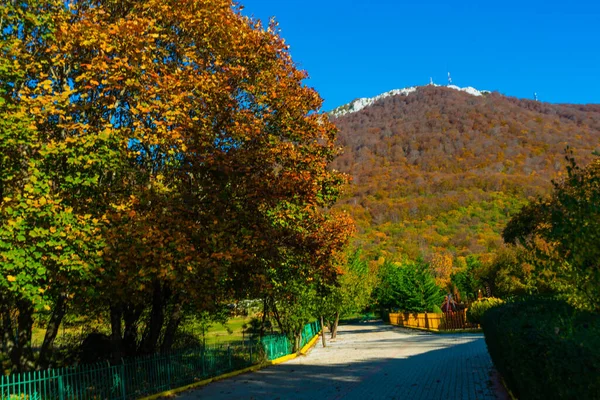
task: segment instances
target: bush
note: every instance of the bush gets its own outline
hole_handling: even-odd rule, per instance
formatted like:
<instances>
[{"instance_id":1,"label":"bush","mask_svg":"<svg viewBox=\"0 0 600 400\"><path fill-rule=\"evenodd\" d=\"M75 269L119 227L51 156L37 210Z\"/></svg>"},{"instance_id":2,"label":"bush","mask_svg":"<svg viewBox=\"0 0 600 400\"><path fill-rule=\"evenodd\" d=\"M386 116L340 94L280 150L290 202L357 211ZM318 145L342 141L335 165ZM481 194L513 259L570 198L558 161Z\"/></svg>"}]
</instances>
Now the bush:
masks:
<instances>
[{"instance_id":1,"label":"bush","mask_svg":"<svg viewBox=\"0 0 600 400\"><path fill-rule=\"evenodd\" d=\"M468 321L473 323L480 324L483 316L488 310L499 305L504 303L504 301L498 298L491 297L489 298L484 298L480 300L473 302L467 310L466 314Z\"/></svg>"},{"instance_id":2,"label":"bush","mask_svg":"<svg viewBox=\"0 0 600 400\"><path fill-rule=\"evenodd\" d=\"M515 396L522 399L588 399L597 398L600 391L600 315L578 310L562 301L534 299L512 303L507 303L491 309L483 316L482 323L489 352L496 367Z\"/></svg>"},{"instance_id":3,"label":"bush","mask_svg":"<svg viewBox=\"0 0 600 400\"><path fill-rule=\"evenodd\" d=\"M443 313L442 309L437 305L433 305L432 310L433 313L437 313L439 314Z\"/></svg>"}]
</instances>

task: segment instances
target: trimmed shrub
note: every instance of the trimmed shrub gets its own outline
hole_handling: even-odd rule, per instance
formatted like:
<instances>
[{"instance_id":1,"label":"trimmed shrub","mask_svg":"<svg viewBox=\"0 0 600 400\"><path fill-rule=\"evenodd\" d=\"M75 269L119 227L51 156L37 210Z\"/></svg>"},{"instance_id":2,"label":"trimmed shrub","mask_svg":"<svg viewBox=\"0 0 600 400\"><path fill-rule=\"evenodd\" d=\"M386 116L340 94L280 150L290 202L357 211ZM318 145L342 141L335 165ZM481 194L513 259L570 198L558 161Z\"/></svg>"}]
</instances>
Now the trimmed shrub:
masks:
<instances>
[{"instance_id":1,"label":"trimmed shrub","mask_svg":"<svg viewBox=\"0 0 600 400\"><path fill-rule=\"evenodd\" d=\"M494 364L515 396L521 399L589 399L598 398L600 394L600 315L578 310L562 301L539 299L534 299L500 305L489 310L483 315L482 324L488 349Z\"/></svg>"},{"instance_id":2,"label":"trimmed shrub","mask_svg":"<svg viewBox=\"0 0 600 400\"><path fill-rule=\"evenodd\" d=\"M479 300L472 303L467 310L466 314L468 321L473 323L480 324L482 317L486 311L494 307L504 303L504 301L498 298L490 297Z\"/></svg>"}]
</instances>

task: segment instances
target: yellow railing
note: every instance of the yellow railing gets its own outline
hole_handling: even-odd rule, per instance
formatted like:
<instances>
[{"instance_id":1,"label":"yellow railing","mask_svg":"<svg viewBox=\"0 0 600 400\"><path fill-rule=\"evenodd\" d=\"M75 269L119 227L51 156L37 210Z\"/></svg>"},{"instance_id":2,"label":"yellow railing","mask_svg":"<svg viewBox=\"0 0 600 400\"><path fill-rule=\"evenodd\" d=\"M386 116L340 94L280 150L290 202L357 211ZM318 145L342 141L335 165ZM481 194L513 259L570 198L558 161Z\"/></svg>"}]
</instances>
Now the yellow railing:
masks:
<instances>
[{"instance_id":1,"label":"yellow railing","mask_svg":"<svg viewBox=\"0 0 600 400\"><path fill-rule=\"evenodd\" d=\"M466 318L466 310L462 310L450 313L389 313L389 320L392 325L436 331L442 331L464 329L477 329L479 325L468 322Z\"/></svg>"}]
</instances>

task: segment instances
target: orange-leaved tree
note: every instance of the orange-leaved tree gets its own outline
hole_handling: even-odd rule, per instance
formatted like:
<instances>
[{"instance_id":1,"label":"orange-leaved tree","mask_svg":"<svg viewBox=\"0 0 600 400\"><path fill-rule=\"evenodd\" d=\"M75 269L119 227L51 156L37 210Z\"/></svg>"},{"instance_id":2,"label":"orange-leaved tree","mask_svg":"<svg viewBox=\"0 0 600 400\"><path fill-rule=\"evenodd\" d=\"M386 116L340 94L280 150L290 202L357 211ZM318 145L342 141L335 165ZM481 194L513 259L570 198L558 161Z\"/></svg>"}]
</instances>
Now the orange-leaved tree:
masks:
<instances>
[{"instance_id":1,"label":"orange-leaved tree","mask_svg":"<svg viewBox=\"0 0 600 400\"><path fill-rule=\"evenodd\" d=\"M347 216L328 212L346 178L327 167L337 153L335 127L318 111L322 102L317 93L303 84L306 73L297 69L274 23L265 28L258 21L242 16L239 7L227 0L94 1L44 1L3 5L1 34L4 57L0 71L5 115L20 122L19 129L2 128L2 146L14 153L2 163L16 171L20 156L33 171L9 179L13 193L29 191L32 173L43 172L37 181L47 185L32 201L48 192L43 205L52 204L51 219L44 222L47 235L59 235L70 242L40 249L18 234L1 236L4 261L14 245L41 260L46 269L31 288L24 279L30 272L22 261L3 265L1 295L58 311L57 325L67 300L99 312L110 310L114 356L169 349L186 309L209 309L224 298L266 295L275 282L291 275L305 279L335 279L335 259L353 228ZM2 230L14 229L12 214L28 199L4 194ZM31 222L26 229L39 225L41 217L24 210ZM37 300L42 289L54 293L52 298ZM67 259L48 262L56 250ZM19 139L34 150L23 152ZM24 298L21 292L25 286L32 293Z\"/></svg>"}]
</instances>

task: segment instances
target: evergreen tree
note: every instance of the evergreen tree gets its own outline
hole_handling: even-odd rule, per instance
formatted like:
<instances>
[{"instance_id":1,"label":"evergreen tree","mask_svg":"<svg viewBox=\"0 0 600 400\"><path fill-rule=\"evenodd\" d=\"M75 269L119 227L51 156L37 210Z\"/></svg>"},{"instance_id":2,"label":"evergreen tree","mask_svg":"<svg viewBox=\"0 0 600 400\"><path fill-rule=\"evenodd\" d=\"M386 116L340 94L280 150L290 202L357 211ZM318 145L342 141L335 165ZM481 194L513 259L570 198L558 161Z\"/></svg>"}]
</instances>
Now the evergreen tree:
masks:
<instances>
[{"instance_id":1,"label":"evergreen tree","mask_svg":"<svg viewBox=\"0 0 600 400\"><path fill-rule=\"evenodd\" d=\"M374 297L382 309L397 309L401 311L412 312L416 312L433 311L434 306L441 306L443 299L443 294L439 286L436 284L435 279L429 270L428 265L421 262L408 262L401 264L385 261L380 270L379 276L380 280L375 292Z\"/></svg>"}]
</instances>

